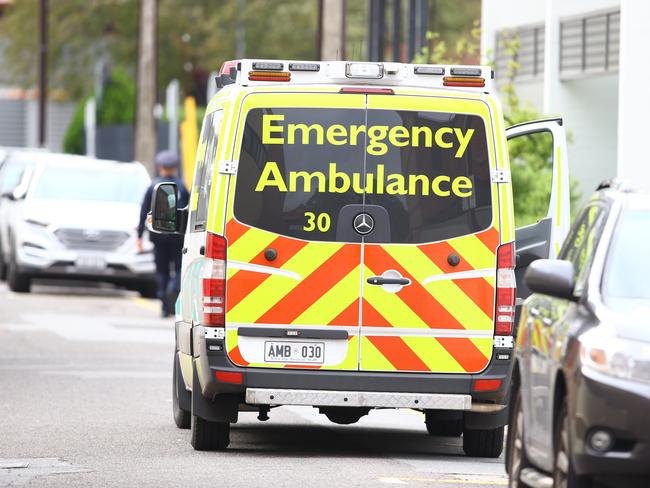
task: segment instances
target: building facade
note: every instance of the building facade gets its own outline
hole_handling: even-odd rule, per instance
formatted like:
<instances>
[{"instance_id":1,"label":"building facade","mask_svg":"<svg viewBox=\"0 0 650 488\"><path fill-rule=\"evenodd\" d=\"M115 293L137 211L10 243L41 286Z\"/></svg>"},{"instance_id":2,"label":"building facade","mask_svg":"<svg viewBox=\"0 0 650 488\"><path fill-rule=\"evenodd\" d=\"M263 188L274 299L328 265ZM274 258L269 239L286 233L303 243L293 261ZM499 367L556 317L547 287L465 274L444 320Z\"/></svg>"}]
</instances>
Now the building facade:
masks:
<instances>
[{"instance_id":1,"label":"building facade","mask_svg":"<svg viewBox=\"0 0 650 488\"><path fill-rule=\"evenodd\" d=\"M510 63L514 61L518 67L514 80L515 88L522 102L531 104L546 116L562 115L572 137L569 153L572 176L578 182L583 198L587 198L602 180L616 176L632 180L638 186L650 191L650 161L643 160L644 124L642 114L650 110L650 95L641 82L650 76L650 69L647 65L647 46L650 42L650 2L630 0L482 0L482 61L495 61L497 86L503 86ZM518 49L506 49L507 40L517 39Z\"/></svg>"}]
</instances>

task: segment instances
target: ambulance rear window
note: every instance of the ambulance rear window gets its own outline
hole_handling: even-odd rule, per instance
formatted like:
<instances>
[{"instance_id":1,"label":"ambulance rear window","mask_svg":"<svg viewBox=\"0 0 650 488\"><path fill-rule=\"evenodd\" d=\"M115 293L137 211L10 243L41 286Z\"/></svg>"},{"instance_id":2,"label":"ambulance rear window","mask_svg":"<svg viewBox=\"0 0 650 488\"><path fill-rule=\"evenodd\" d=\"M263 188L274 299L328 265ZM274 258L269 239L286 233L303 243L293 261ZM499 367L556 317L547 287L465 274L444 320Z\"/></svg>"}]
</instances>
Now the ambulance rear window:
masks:
<instances>
[{"instance_id":1,"label":"ambulance rear window","mask_svg":"<svg viewBox=\"0 0 650 488\"><path fill-rule=\"evenodd\" d=\"M364 204L385 208L388 219L376 225L388 227L379 234L388 243L426 243L477 232L488 227L492 218L490 173L484 120L480 116L437 112L324 108L274 108L250 110L246 119L238 170L234 209L236 218L246 224L280 234L309 240L332 241L350 241L349 207L362 210Z\"/></svg>"}]
</instances>

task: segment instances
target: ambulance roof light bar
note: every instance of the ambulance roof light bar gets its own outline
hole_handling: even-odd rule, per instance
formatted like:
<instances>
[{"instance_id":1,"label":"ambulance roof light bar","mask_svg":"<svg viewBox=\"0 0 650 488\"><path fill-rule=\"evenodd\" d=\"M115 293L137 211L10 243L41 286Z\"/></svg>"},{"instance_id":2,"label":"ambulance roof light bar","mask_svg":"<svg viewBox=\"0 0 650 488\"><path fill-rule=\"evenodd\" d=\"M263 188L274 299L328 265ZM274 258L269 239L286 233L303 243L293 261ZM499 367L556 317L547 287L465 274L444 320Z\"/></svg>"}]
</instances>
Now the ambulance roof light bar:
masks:
<instances>
[{"instance_id":1,"label":"ambulance roof light bar","mask_svg":"<svg viewBox=\"0 0 650 488\"><path fill-rule=\"evenodd\" d=\"M267 85L282 82L294 85L316 84L363 85L378 85L392 87L409 87L457 89L487 93L492 92L493 72L490 66L462 66L394 63L331 61L258 60L245 59L224 63L221 72L227 64L229 81L245 86ZM236 71L231 63L235 63ZM224 76L220 73L219 79Z\"/></svg>"}]
</instances>

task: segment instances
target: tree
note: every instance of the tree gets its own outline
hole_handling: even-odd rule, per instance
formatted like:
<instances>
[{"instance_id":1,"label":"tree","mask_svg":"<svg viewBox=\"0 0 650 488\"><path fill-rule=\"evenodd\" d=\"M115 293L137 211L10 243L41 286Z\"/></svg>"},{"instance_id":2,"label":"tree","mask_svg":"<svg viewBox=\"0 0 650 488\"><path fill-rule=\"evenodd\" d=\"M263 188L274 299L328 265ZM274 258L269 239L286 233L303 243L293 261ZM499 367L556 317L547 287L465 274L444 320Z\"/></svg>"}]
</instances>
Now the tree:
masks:
<instances>
[{"instance_id":1,"label":"tree","mask_svg":"<svg viewBox=\"0 0 650 488\"><path fill-rule=\"evenodd\" d=\"M203 96L201 92L209 71L218 70L223 61L235 58L235 28L238 20L244 23L248 57L315 59L316 53L317 2L300 0L245 0L243 11L238 11L238 0L159 0L158 53L158 90L160 94L172 78L180 79L185 93ZM104 61L134 76L136 68L138 4L137 0L66 0L50 2L50 54L49 63L50 87L62 97L79 100L93 90L95 65L96 61ZM19 86L30 88L36 85L36 77L38 0L20 0L11 4L2 20L0 35L7 45L5 66L12 81Z\"/></svg>"}]
</instances>

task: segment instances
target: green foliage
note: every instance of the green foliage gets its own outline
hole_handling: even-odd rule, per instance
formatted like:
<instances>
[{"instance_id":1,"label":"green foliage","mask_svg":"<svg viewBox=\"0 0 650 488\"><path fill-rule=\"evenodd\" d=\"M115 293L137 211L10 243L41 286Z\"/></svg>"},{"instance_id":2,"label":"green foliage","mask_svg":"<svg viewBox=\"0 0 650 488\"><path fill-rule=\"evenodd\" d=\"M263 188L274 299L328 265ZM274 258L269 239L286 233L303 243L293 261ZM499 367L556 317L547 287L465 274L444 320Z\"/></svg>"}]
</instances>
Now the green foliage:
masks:
<instances>
[{"instance_id":1,"label":"green foliage","mask_svg":"<svg viewBox=\"0 0 650 488\"><path fill-rule=\"evenodd\" d=\"M126 124L133 123L135 119L135 83L124 70L117 69L112 73L109 81L104 88L102 99L97 111L97 125ZM75 154L85 154L84 129L84 119L85 105L88 98L79 101L73 117L64 137L64 152Z\"/></svg>"},{"instance_id":2,"label":"green foliage","mask_svg":"<svg viewBox=\"0 0 650 488\"><path fill-rule=\"evenodd\" d=\"M65 153L76 154L85 154L84 123L84 114L86 98L78 103L71 121L64 136L63 145L63 150Z\"/></svg>"},{"instance_id":3,"label":"green foliage","mask_svg":"<svg viewBox=\"0 0 650 488\"><path fill-rule=\"evenodd\" d=\"M196 80L219 68L224 60L235 59L236 22L241 21L244 26L247 57L314 59L316 55L316 42L318 2L313 0L158 0L158 90L162 95L167 84L175 78L180 80L183 92L191 95L199 85ZM58 0L49 2L50 49L49 62L50 88L68 99L80 99L93 90L95 63L101 60L134 76L137 56L138 0ZM19 86L30 88L36 85L38 48L38 0L17 0L7 8L0 30L0 40L7 45L5 67L9 69L8 77Z\"/></svg>"},{"instance_id":4,"label":"green foliage","mask_svg":"<svg viewBox=\"0 0 650 488\"><path fill-rule=\"evenodd\" d=\"M98 109L98 114L97 121L99 125L107 125L129 123L133 123L135 119L135 84L131 78L124 70L116 69L111 75L110 80L104 89L101 104Z\"/></svg>"}]
</instances>

